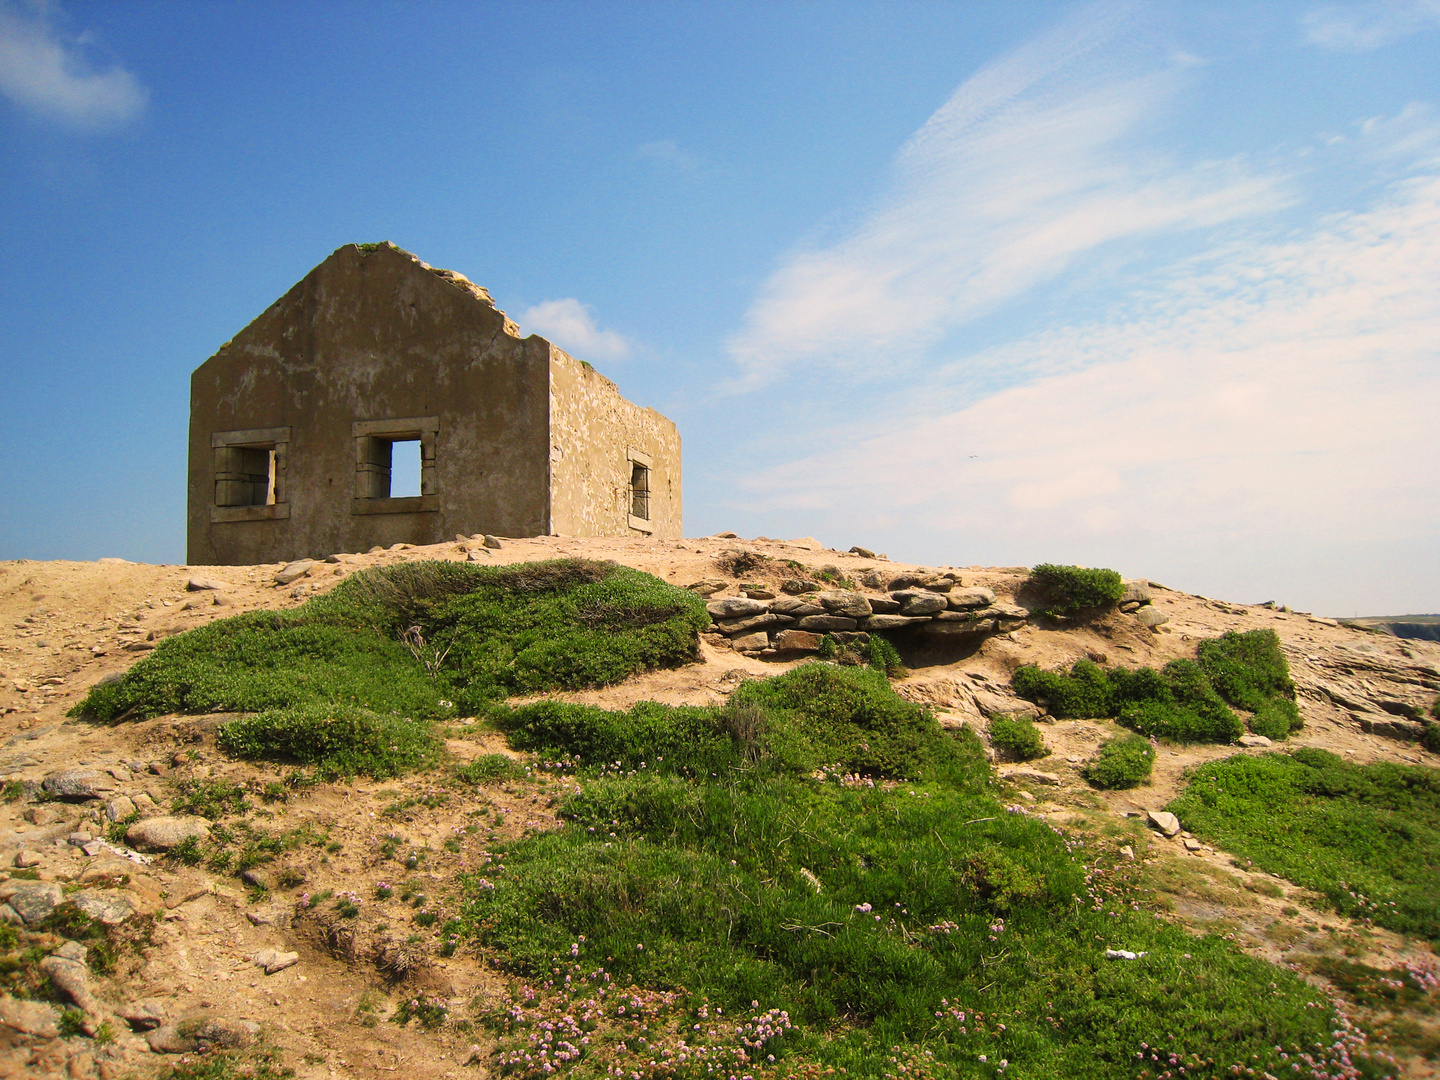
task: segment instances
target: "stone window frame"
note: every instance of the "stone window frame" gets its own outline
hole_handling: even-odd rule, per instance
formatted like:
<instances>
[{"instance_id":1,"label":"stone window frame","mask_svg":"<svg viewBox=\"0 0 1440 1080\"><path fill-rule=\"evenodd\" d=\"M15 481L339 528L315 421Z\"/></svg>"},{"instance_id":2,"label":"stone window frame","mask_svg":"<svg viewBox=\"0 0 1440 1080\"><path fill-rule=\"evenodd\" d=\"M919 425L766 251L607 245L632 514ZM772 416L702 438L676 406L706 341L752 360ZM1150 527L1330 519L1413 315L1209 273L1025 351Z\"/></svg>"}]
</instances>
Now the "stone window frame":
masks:
<instances>
[{"instance_id":1,"label":"stone window frame","mask_svg":"<svg viewBox=\"0 0 1440 1080\"><path fill-rule=\"evenodd\" d=\"M288 426L271 428L230 430L212 433L210 442L215 461L214 476L217 483L222 477L222 451L229 449L265 449L272 453L274 476L274 501L270 503L234 506L216 504L212 485L210 516L211 523L249 522L290 518L286 481L286 465L292 428Z\"/></svg>"},{"instance_id":2,"label":"stone window frame","mask_svg":"<svg viewBox=\"0 0 1440 1080\"><path fill-rule=\"evenodd\" d=\"M436 445L440 425L438 415L352 422L352 435L356 449L356 470L355 489L351 513L357 515L428 512L438 512L440 508L436 471ZM421 492L420 496L392 497L374 495L377 474L389 469L377 463L376 442L419 441L421 450Z\"/></svg>"},{"instance_id":3,"label":"stone window frame","mask_svg":"<svg viewBox=\"0 0 1440 1080\"><path fill-rule=\"evenodd\" d=\"M654 470L653 458L648 454L633 448L627 448L627 461L630 471L626 489L627 507L627 522L630 528L649 534L654 532L653 516ZM643 499L646 516L642 517L635 514L636 496L641 490L636 487L634 481L637 467L643 470L643 477L646 485L643 489Z\"/></svg>"}]
</instances>

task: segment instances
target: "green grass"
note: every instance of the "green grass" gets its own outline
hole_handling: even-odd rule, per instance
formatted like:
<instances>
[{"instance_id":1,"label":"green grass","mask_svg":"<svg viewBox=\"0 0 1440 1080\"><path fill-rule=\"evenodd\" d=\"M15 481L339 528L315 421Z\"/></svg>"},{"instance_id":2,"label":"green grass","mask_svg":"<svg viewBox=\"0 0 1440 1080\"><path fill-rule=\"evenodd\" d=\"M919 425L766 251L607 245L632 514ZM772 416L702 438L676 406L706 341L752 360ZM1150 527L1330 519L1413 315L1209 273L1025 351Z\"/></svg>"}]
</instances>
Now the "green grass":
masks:
<instances>
[{"instance_id":1,"label":"green grass","mask_svg":"<svg viewBox=\"0 0 1440 1080\"><path fill-rule=\"evenodd\" d=\"M560 807L566 827L507 845L502 869L465 877L460 927L501 954L513 972L537 978L491 1018L513 1051L526 1047L525 1032L580 1011L579 1003L635 983L620 999L654 1021L625 1037L654 1057L713 1021L715 1006L737 1024L761 1024L762 1010L783 1010L794 1025L764 1044L807 1076L838 1067L858 1076L894 1075L897 1056L935 1077L1135 1077L1147 1045L1175 1052L1185 1063L1282 1071L1278 1052L1330 1043L1334 1013L1295 975L1251 958L1217 936L1195 937L1145 911L1134 864L1119 861L1113 843L1089 844L995 801L979 741L968 731L949 738L874 672L814 663L737 690L730 708L748 712L743 738L714 711L647 705L622 713L548 703L514 710L506 722L513 737L537 750L579 758L583 788ZM824 758L852 763L870 778L812 778L804 766ZM625 1033L613 1016L596 1029L595 1071ZM539 1076L520 1056L504 1059L511 1075ZM1136 962L1106 958L1107 947L1147 953ZM759 1059L744 1068L758 1076L771 1068ZM680 999L654 996L684 986Z\"/></svg>"},{"instance_id":2,"label":"green grass","mask_svg":"<svg viewBox=\"0 0 1440 1080\"><path fill-rule=\"evenodd\" d=\"M428 764L437 754L430 725L461 710L480 710L511 693L607 685L649 668L685 663L697 656L697 631L709 623L703 600L646 574L610 563L566 559L493 568L450 562L417 562L359 572L293 611L243 613L168 639L115 683L94 687L72 714L107 723L171 713L236 712L257 714L226 725L221 742L237 756L315 765L326 776L362 773L383 778Z\"/></svg>"},{"instance_id":3,"label":"green grass","mask_svg":"<svg viewBox=\"0 0 1440 1080\"><path fill-rule=\"evenodd\" d=\"M1202 767L1170 808L1194 834L1254 863L1263 869L1323 894L1341 913L1405 933L1440 941L1440 770L1380 762L1357 767L1328 752L1303 747L1287 754L1234 757Z\"/></svg>"},{"instance_id":4,"label":"green grass","mask_svg":"<svg viewBox=\"0 0 1440 1080\"><path fill-rule=\"evenodd\" d=\"M1028 761L1048 756L1051 752L1046 746L1042 735L1034 722L1027 719L994 716L989 719L988 732L992 745L1013 760Z\"/></svg>"},{"instance_id":5,"label":"green grass","mask_svg":"<svg viewBox=\"0 0 1440 1080\"><path fill-rule=\"evenodd\" d=\"M867 668L811 662L777 677L742 683L723 708L666 706L644 701L625 713L552 701L492 710L489 718L508 735L513 746L548 758L569 755L607 770L676 773L698 778L725 777L748 769L802 776L820 769L914 780L974 771L974 761L956 751L956 742L944 736L932 713L895 695L883 673Z\"/></svg>"},{"instance_id":6,"label":"green grass","mask_svg":"<svg viewBox=\"0 0 1440 1080\"><path fill-rule=\"evenodd\" d=\"M441 746L428 725L393 715L387 716L354 706L304 705L287 709L274 709L232 721L221 727L217 742L222 749L241 759L275 761L315 767L316 778L326 780L360 774L383 780L432 764L440 755Z\"/></svg>"},{"instance_id":7,"label":"green grass","mask_svg":"<svg viewBox=\"0 0 1440 1080\"><path fill-rule=\"evenodd\" d=\"M1095 758L1083 768L1082 775L1093 786L1104 789L1133 789L1150 777L1156 753L1147 739L1136 735L1127 735L1102 744Z\"/></svg>"},{"instance_id":8,"label":"green grass","mask_svg":"<svg viewBox=\"0 0 1440 1080\"><path fill-rule=\"evenodd\" d=\"M1096 611L1112 607L1119 601L1124 589L1120 575L1112 570L1083 568L1071 565L1041 564L1032 568L1025 587L1038 601L1037 613L1050 616L1074 615L1086 611Z\"/></svg>"},{"instance_id":9,"label":"green grass","mask_svg":"<svg viewBox=\"0 0 1440 1080\"><path fill-rule=\"evenodd\" d=\"M1088 660L1077 661L1068 672L1046 671L1029 664L1016 670L1011 684L1019 695L1042 704L1056 716L1068 718L1113 718L1140 734L1182 742L1234 742L1246 729L1231 706L1251 711L1250 730L1280 740L1302 725L1283 652L1274 631L1258 630L1245 633L1230 632L1199 644L1197 661L1176 659L1161 669L1104 669Z\"/></svg>"}]
</instances>

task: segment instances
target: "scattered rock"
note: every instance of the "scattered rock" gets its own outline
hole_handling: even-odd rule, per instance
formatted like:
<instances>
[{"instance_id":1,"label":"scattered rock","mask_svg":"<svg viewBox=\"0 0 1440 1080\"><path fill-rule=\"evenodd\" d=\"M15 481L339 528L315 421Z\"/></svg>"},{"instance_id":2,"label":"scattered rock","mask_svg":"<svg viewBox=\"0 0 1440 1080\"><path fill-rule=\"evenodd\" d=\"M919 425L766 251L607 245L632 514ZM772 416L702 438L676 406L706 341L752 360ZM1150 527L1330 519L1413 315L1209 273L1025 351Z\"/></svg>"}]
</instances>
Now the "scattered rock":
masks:
<instances>
[{"instance_id":1,"label":"scattered rock","mask_svg":"<svg viewBox=\"0 0 1440 1080\"><path fill-rule=\"evenodd\" d=\"M163 1002L152 998L123 1004L115 1013L126 1021L134 1031L151 1031L165 1024L168 1015Z\"/></svg>"},{"instance_id":2,"label":"scattered rock","mask_svg":"<svg viewBox=\"0 0 1440 1080\"><path fill-rule=\"evenodd\" d=\"M1153 606L1146 606L1141 608L1136 612L1135 617L1142 625L1153 629L1169 621L1169 616L1159 609Z\"/></svg>"},{"instance_id":3,"label":"scattered rock","mask_svg":"<svg viewBox=\"0 0 1440 1080\"><path fill-rule=\"evenodd\" d=\"M153 1052L175 1054L218 1049L240 1049L252 1043L260 1031L259 1025L252 1022L219 1018L193 1018L157 1027L146 1036L146 1041Z\"/></svg>"},{"instance_id":4,"label":"scattered rock","mask_svg":"<svg viewBox=\"0 0 1440 1080\"><path fill-rule=\"evenodd\" d=\"M58 1038L59 1033L58 1025L59 1013L53 1006L43 1002L24 1000L3 996L0 1000L0 1026L20 1035L46 1039Z\"/></svg>"},{"instance_id":5,"label":"scattered rock","mask_svg":"<svg viewBox=\"0 0 1440 1080\"><path fill-rule=\"evenodd\" d=\"M774 600L776 597L776 593L766 588L748 588L744 590L746 598L757 600Z\"/></svg>"},{"instance_id":6,"label":"scattered rock","mask_svg":"<svg viewBox=\"0 0 1440 1080\"><path fill-rule=\"evenodd\" d=\"M849 554L854 554L862 558L871 559L876 558L875 552L859 546L853 546L849 550Z\"/></svg>"},{"instance_id":7,"label":"scattered rock","mask_svg":"<svg viewBox=\"0 0 1440 1080\"><path fill-rule=\"evenodd\" d=\"M948 594L952 591L956 583L953 577L941 575L933 575L925 578L919 583L919 588L932 592Z\"/></svg>"},{"instance_id":8,"label":"scattered rock","mask_svg":"<svg viewBox=\"0 0 1440 1080\"><path fill-rule=\"evenodd\" d=\"M793 578L784 580L781 585L781 591L790 595L797 595L805 593L818 591L822 588L818 582Z\"/></svg>"},{"instance_id":9,"label":"scattered rock","mask_svg":"<svg viewBox=\"0 0 1440 1080\"><path fill-rule=\"evenodd\" d=\"M196 576L189 578L186 585L187 591L222 591L231 587L227 584L214 579Z\"/></svg>"},{"instance_id":10,"label":"scattered rock","mask_svg":"<svg viewBox=\"0 0 1440 1080\"><path fill-rule=\"evenodd\" d=\"M127 830L126 837L128 843L141 851L169 851L192 836L203 840L208 838L210 826L204 818L187 816L161 816L138 821Z\"/></svg>"},{"instance_id":11,"label":"scattered rock","mask_svg":"<svg viewBox=\"0 0 1440 1080\"><path fill-rule=\"evenodd\" d=\"M13 864L18 868L27 868L39 865L42 860L40 855L35 851L27 849L21 849L14 857Z\"/></svg>"},{"instance_id":12,"label":"scattered rock","mask_svg":"<svg viewBox=\"0 0 1440 1080\"><path fill-rule=\"evenodd\" d=\"M1048 785L1059 785L1062 778L1055 774L1028 767L1019 767L1003 771L1001 775L1007 779L1037 783Z\"/></svg>"},{"instance_id":13,"label":"scattered rock","mask_svg":"<svg viewBox=\"0 0 1440 1080\"><path fill-rule=\"evenodd\" d=\"M1136 857L1133 848L1129 845L1125 845L1120 847L1118 852L1122 859L1129 861L1134 861Z\"/></svg>"},{"instance_id":14,"label":"scattered rock","mask_svg":"<svg viewBox=\"0 0 1440 1080\"><path fill-rule=\"evenodd\" d=\"M796 597L783 597L776 600L769 605L773 613L797 617L825 614L825 608L811 598L803 599Z\"/></svg>"},{"instance_id":15,"label":"scattered rock","mask_svg":"<svg viewBox=\"0 0 1440 1080\"><path fill-rule=\"evenodd\" d=\"M135 909L132 903L123 896L112 890L88 890L71 896L70 901L78 910L95 920L106 925L117 925L134 915Z\"/></svg>"},{"instance_id":16,"label":"scattered rock","mask_svg":"<svg viewBox=\"0 0 1440 1080\"><path fill-rule=\"evenodd\" d=\"M858 593L842 590L819 592L815 598L829 614L855 619L862 619L872 614L872 608L868 598Z\"/></svg>"},{"instance_id":17,"label":"scattered rock","mask_svg":"<svg viewBox=\"0 0 1440 1080\"><path fill-rule=\"evenodd\" d=\"M750 617L768 612L769 606L763 601L740 597L733 597L720 600L711 601L706 605L707 611L713 619L717 620Z\"/></svg>"},{"instance_id":18,"label":"scattered rock","mask_svg":"<svg viewBox=\"0 0 1440 1080\"><path fill-rule=\"evenodd\" d=\"M1183 839L1183 844L1186 850L1192 852L1197 852L1203 849L1203 843L1192 837Z\"/></svg>"},{"instance_id":19,"label":"scattered rock","mask_svg":"<svg viewBox=\"0 0 1440 1080\"><path fill-rule=\"evenodd\" d=\"M105 811L106 818L113 822L122 820L138 812L135 802L127 796L122 795L112 800L106 804Z\"/></svg>"},{"instance_id":20,"label":"scattered rock","mask_svg":"<svg viewBox=\"0 0 1440 1080\"><path fill-rule=\"evenodd\" d=\"M891 630L902 629L919 624L928 624L931 620L927 617L911 617L895 614L876 614L869 617L865 622L865 628L870 631Z\"/></svg>"},{"instance_id":21,"label":"scattered rock","mask_svg":"<svg viewBox=\"0 0 1440 1080\"><path fill-rule=\"evenodd\" d=\"M1146 811L1147 822L1168 837L1173 837L1179 834L1181 827L1178 818L1172 813L1164 811Z\"/></svg>"},{"instance_id":22,"label":"scattered rock","mask_svg":"<svg viewBox=\"0 0 1440 1080\"><path fill-rule=\"evenodd\" d=\"M483 562L489 560L488 552L483 548L478 549L472 549L467 552L467 561L472 562Z\"/></svg>"},{"instance_id":23,"label":"scattered rock","mask_svg":"<svg viewBox=\"0 0 1440 1080\"><path fill-rule=\"evenodd\" d=\"M484 547L497 550L502 547L502 543L498 537L490 534L484 534L482 541Z\"/></svg>"},{"instance_id":24,"label":"scattered rock","mask_svg":"<svg viewBox=\"0 0 1440 1080\"><path fill-rule=\"evenodd\" d=\"M1137 605L1143 605L1151 603L1153 598L1149 582L1141 579L1124 582L1122 594L1118 602L1123 605L1133 603Z\"/></svg>"},{"instance_id":25,"label":"scattered rock","mask_svg":"<svg viewBox=\"0 0 1440 1080\"><path fill-rule=\"evenodd\" d=\"M798 652L811 652L818 651L822 639L822 635L798 629L786 629L780 631L776 636L773 643L775 649L779 651Z\"/></svg>"},{"instance_id":26,"label":"scattered rock","mask_svg":"<svg viewBox=\"0 0 1440 1080\"><path fill-rule=\"evenodd\" d=\"M43 780L42 788L53 797L70 801L83 801L101 798L104 793L115 790L116 782L107 774L96 769L78 768L52 773Z\"/></svg>"},{"instance_id":27,"label":"scattered rock","mask_svg":"<svg viewBox=\"0 0 1440 1080\"><path fill-rule=\"evenodd\" d=\"M1247 747L1269 747L1273 746L1273 741L1266 736L1255 734L1245 734L1240 737L1238 741L1240 745Z\"/></svg>"},{"instance_id":28,"label":"scattered rock","mask_svg":"<svg viewBox=\"0 0 1440 1080\"><path fill-rule=\"evenodd\" d=\"M757 652L770 647L769 638L765 631L761 630L753 633L738 635L730 639L731 647L738 651L747 652Z\"/></svg>"},{"instance_id":29,"label":"scattered rock","mask_svg":"<svg viewBox=\"0 0 1440 1080\"><path fill-rule=\"evenodd\" d=\"M6 902L27 926L37 924L48 916L63 900L63 892L60 885L53 882L19 881L0 882L0 899Z\"/></svg>"},{"instance_id":30,"label":"scattered rock","mask_svg":"<svg viewBox=\"0 0 1440 1080\"><path fill-rule=\"evenodd\" d=\"M868 588L879 590L885 586L885 579L879 571L872 569L864 574L860 579L862 584Z\"/></svg>"},{"instance_id":31,"label":"scattered rock","mask_svg":"<svg viewBox=\"0 0 1440 1080\"><path fill-rule=\"evenodd\" d=\"M48 975L52 984L66 995L79 1009L88 1014L97 1013L98 1006L88 986L88 969L84 963L58 955L52 955L44 958L39 964L40 970Z\"/></svg>"},{"instance_id":32,"label":"scattered rock","mask_svg":"<svg viewBox=\"0 0 1440 1080\"><path fill-rule=\"evenodd\" d=\"M716 579L703 579L685 586L689 590L706 597L723 590L727 584L724 580Z\"/></svg>"},{"instance_id":33,"label":"scattered rock","mask_svg":"<svg viewBox=\"0 0 1440 1080\"><path fill-rule=\"evenodd\" d=\"M953 589L946 597L949 608L953 610L959 610L985 607L994 603L995 595L993 591L984 587L971 587L962 589Z\"/></svg>"},{"instance_id":34,"label":"scattered rock","mask_svg":"<svg viewBox=\"0 0 1440 1080\"><path fill-rule=\"evenodd\" d=\"M797 629L809 631L849 631L854 630L858 627L857 619L833 615L812 615L800 618L796 625Z\"/></svg>"},{"instance_id":35,"label":"scattered rock","mask_svg":"<svg viewBox=\"0 0 1440 1080\"><path fill-rule=\"evenodd\" d=\"M945 610L948 606L946 597L931 592L911 589L891 592L891 599L900 604L900 614L913 617L932 615Z\"/></svg>"},{"instance_id":36,"label":"scattered rock","mask_svg":"<svg viewBox=\"0 0 1440 1080\"><path fill-rule=\"evenodd\" d=\"M1126 950L1107 948L1105 952L1106 959L1116 959L1135 960L1148 955L1146 952L1137 952Z\"/></svg>"},{"instance_id":37,"label":"scattered rock","mask_svg":"<svg viewBox=\"0 0 1440 1080\"><path fill-rule=\"evenodd\" d=\"M273 975L297 963L299 958L298 953L292 952L283 952L272 948L259 951L253 958L256 965L263 969L266 975Z\"/></svg>"},{"instance_id":38,"label":"scattered rock","mask_svg":"<svg viewBox=\"0 0 1440 1080\"><path fill-rule=\"evenodd\" d=\"M279 585L283 586L288 585L306 575L317 565L312 559L302 559L288 564L275 574L274 581Z\"/></svg>"}]
</instances>

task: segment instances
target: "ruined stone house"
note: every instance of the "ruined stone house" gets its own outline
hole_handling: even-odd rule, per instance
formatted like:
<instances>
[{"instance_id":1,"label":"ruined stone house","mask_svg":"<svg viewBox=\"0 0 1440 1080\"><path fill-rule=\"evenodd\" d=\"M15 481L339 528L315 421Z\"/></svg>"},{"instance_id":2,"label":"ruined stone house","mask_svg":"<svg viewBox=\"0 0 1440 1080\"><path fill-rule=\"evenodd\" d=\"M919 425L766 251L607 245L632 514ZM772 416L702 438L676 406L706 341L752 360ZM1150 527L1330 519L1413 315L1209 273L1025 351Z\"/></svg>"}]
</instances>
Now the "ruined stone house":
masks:
<instances>
[{"instance_id":1,"label":"ruined stone house","mask_svg":"<svg viewBox=\"0 0 1440 1080\"><path fill-rule=\"evenodd\" d=\"M195 371L192 377L188 497L188 561L204 565L264 563L404 543L433 545L460 534L679 537L681 528L681 447L676 425L655 411L627 402L609 380L539 336L524 337L484 290L456 272L437 270L393 245L342 246ZM405 454L418 464L419 490L403 491L392 485Z\"/></svg>"}]
</instances>

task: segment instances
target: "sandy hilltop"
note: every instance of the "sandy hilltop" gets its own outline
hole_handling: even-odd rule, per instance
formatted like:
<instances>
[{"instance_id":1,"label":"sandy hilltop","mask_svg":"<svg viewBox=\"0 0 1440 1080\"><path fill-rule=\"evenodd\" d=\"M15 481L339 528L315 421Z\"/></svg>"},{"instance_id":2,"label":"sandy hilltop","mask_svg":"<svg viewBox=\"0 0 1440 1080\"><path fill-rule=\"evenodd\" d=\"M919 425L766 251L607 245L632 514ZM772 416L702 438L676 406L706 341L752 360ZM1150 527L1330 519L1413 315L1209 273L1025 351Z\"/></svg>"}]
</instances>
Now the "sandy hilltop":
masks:
<instances>
[{"instance_id":1,"label":"sandy hilltop","mask_svg":"<svg viewBox=\"0 0 1440 1080\"><path fill-rule=\"evenodd\" d=\"M319 784L271 801L254 798L250 815L273 829L308 829L314 841L240 874L135 852L106 829L115 819L165 814L186 781L225 780L261 792L287 770L232 760L214 746L222 715L170 716L106 727L66 717L92 686L129 668L167 637L242 611L292 608L362 569L427 558L507 564L570 556L619 562L719 600L752 592L784 597L783 581L801 571L857 582L859 593L886 596L894 579L948 576L956 589L988 590L1002 612L1017 606L1026 568L903 565L875 555L826 549L814 540L743 539L728 535L681 541L548 537L463 541L335 556L284 572L283 566L153 566L116 560L0 563L0 858L0 895L22 919L69 899L138 942L103 972L71 943L47 959L55 985L72 985L83 1028L64 1038L55 1009L7 998L0 1008L0 1076L142 1076L207 1041L273 1045L301 1077L480 1076L489 1050L481 1028L452 1024L435 1031L383 1021L406 994L443 998L455 1017L504 983L491 955L397 937L403 899L376 900L376 885L399 874L395 852L425 851L407 870L443 905L458 871L484 868L490 845L556 826L555 803L566 787L517 781L458 792L433 770L393 780ZM944 727L968 725L983 734L989 714L1038 717L1052 755L1026 765L995 763L1012 801L1060 826L1097 830L1150 864L1171 919L1226 933L1254 954L1282 963L1356 941L1351 953L1381 968L1430 954L1428 946L1382 930L1358 929L1290 883L1235 864L1231 856L1183 833L1168 837L1145 820L1180 791L1187 770L1224 755L1264 753L1264 744L1161 747L1150 784L1127 791L1094 791L1078 770L1117 729L1110 721L1052 719L1010 690L1010 675L1023 663L1056 669L1087 658L1103 666L1153 666L1195 654L1197 642L1231 630L1273 629L1284 646L1305 724L1290 744L1323 747L1359 764L1381 760L1438 767L1440 756L1421 748L1417 715L1440 694L1440 643L1396 638L1300 612L1202 597L1148 582L1150 616L1119 610L1093 621L1050 629L1014 616L985 634L931 635L905 656L911 673L894 683L899 695L931 707ZM809 658L803 653L736 649L725 635L702 634L699 662L595 690L551 695L614 709L647 699L669 704L717 704L748 678L773 675ZM510 750L494 732L466 733L464 720L449 728L446 749L458 761ZM327 890L364 897L365 911L342 925L313 913L299 899ZM68 770L74 782L62 798L46 797L44 782ZM465 832L482 809L487 830ZM1414 1062L1412 1076L1437 1075Z\"/></svg>"}]
</instances>

